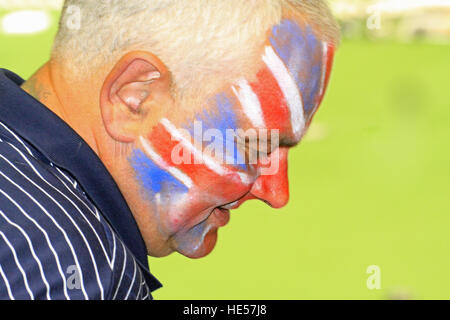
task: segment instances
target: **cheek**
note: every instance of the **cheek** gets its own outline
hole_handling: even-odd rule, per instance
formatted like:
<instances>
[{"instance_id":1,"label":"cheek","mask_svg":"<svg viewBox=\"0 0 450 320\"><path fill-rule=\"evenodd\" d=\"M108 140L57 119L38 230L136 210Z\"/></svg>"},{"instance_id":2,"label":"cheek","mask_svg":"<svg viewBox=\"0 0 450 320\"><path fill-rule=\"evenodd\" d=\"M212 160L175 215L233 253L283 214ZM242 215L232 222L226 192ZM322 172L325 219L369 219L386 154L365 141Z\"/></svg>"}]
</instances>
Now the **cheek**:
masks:
<instances>
[{"instance_id":1,"label":"cheek","mask_svg":"<svg viewBox=\"0 0 450 320\"><path fill-rule=\"evenodd\" d=\"M205 154L202 149L203 145L198 146L190 137L195 135L195 128L186 124L186 129L177 129L169 120L164 118L155 126L151 130L146 137L140 137L138 147L133 154L131 162L140 183L153 202L156 195L170 193L171 198L180 199L182 195L191 199L191 203L196 203L204 208L209 202L223 203L228 199L238 197L245 193L249 187L249 178L240 166L230 165L219 162ZM230 113L231 107L225 95L221 95L215 98L215 104L219 108L213 113L206 113L198 119L206 130L213 128L226 136L225 131L236 127L236 122ZM173 224L178 223L177 218L173 216ZM234 153L236 158L238 153L235 148ZM195 211L199 208L190 208ZM181 202L177 200L170 203Z\"/></svg>"},{"instance_id":2,"label":"cheek","mask_svg":"<svg viewBox=\"0 0 450 320\"><path fill-rule=\"evenodd\" d=\"M177 129L165 118L161 123L154 127L146 139L142 139L142 144L147 155L157 162L158 166L169 173L189 190L202 191L208 193L212 192L211 186L223 185L221 190L226 193L232 190L242 190L248 185L245 173L241 173L238 169L231 166L228 166L213 158L201 150L203 145L198 146L190 139L184 135Z\"/></svg>"},{"instance_id":3,"label":"cheek","mask_svg":"<svg viewBox=\"0 0 450 320\"><path fill-rule=\"evenodd\" d=\"M177 193L185 193L189 191L188 186L184 184L167 171L160 167L149 157L142 151L137 148L133 153L130 161L138 179L145 190L154 196L164 191L164 190Z\"/></svg>"}]
</instances>

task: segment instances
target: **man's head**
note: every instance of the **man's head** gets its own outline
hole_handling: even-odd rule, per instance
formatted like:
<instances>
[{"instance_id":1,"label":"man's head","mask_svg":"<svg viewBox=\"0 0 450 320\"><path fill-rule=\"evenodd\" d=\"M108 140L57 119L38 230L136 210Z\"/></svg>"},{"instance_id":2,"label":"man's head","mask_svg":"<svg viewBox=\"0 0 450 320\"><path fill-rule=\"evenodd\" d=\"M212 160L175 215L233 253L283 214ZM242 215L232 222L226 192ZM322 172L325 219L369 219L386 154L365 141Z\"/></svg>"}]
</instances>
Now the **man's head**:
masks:
<instances>
[{"instance_id":1,"label":"man's head","mask_svg":"<svg viewBox=\"0 0 450 320\"><path fill-rule=\"evenodd\" d=\"M79 127L112 174L133 212L151 255L164 256L175 250L189 257L202 257L213 249L217 236L217 229L228 222L230 208L236 208L249 199L260 199L275 208L282 208L288 201L287 157L289 149L299 143L321 102L327 85L334 52L338 42L338 29L323 1L277 0L146 0L111 1L66 1L52 57L53 64L58 67L66 85L60 87L71 100L61 104L79 106L79 110L71 110L74 128ZM81 17L78 31L65 25L73 9L76 5Z\"/></svg>"}]
</instances>

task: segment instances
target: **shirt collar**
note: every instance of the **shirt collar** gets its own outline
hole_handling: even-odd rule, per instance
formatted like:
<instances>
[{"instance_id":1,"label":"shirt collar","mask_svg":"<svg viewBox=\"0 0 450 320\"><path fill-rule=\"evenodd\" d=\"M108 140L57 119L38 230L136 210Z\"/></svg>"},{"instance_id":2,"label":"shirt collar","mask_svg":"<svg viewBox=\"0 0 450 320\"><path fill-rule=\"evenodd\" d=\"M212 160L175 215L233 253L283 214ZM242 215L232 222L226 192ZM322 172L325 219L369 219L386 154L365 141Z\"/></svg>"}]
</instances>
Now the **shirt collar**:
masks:
<instances>
[{"instance_id":1,"label":"shirt collar","mask_svg":"<svg viewBox=\"0 0 450 320\"><path fill-rule=\"evenodd\" d=\"M20 88L24 80L12 72L4 69L0 69L0 121L6 124L24 139L31 144L57 166L66 170L72 174L82 186L84 190L127 247L133 254L145 272L144 274L151 290L156 290L162 286L158 280L149 272L146 247L135 220L124 198L115 182L97 155L81 137L61 119L49 109Z\"/></svg>"}]
</instances>

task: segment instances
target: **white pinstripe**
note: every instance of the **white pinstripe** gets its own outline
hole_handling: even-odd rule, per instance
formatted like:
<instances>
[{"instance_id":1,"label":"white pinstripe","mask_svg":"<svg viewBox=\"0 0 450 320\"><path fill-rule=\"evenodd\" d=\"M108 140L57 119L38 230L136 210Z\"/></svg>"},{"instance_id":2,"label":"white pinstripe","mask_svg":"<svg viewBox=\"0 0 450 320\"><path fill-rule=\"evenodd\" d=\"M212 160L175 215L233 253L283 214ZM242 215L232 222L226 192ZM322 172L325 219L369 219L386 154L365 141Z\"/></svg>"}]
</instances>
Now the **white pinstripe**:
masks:
<instances>
[{"instance_id":1,"label":"white pinstripe","mask_svg":"<svg viewBox=\"0 0 450 320\"><path fill-rule=\"evenodd\" d=\"M76 254L72 244L68 237L67 233L65 231L57 222L39 202L27 192L11 180L5 175L0 170L0 175L1 175L20 190L25 194L44 212L61 232L65 238L66 242L70 248L80 275L81 281L82 290L84 294L86 299L88 298L86 291L84 287L82 272L81 267L79 263L78 258ZM0 188L0 192L6 196L16 204L16 206L20 207L10 196L5 193ZM23 208L21 211L24 212Z\"/></svg>"},{"instance_id":2,"label":"white pinstripe","mask_svg":"<svg viewBox=\"0 0 450 320\"><path fill-rule=\"evenodd\" d=\"M75 181L66 175L68 174L65 174L62 170L55 166L54 165L52 162L51 164L65 179L72 185L74 185Z\"/></svg>"},{"instance_id":3,"label":"white pinstripe","mask_svg":"<svg viewBox=\"0 0 450 320\"><path fill-rule=\"evenodd\" d=\"M142 284L142 273L139 269L139 281L140 285L139 286L139 290L136 296L136 300L139 299L139 295L141 294L142 288L144 284L143 282Z\"/></svg>"},{"instance_id":4,"label":"white pinstripe","mask_svg":"<svg viewBox=\"0 0 450 320\"><path fill-rule=\"evenodd\" d=\"M60 182L64 185L66 189L80 201L97 219L98 220L100 220L100 217L98 212L94 212L88 205L85 201L84 201L68 186L65 183L60 177L56 176ZM64 176L67 180L71 181L59 168L55 167L58 172ZM73 186L73 182L69 182L72 184Z\"/></svg>"},{"instance_id":5,"label":"white pinstripe","mask_svg":"<svg viewBox=\"0 0 450 320\"><path fill-rule=\"evenodd\" d=\"M122 283L122 279L123 279L124 272L126 268L127 255L126 254L125 248L123 245L123 253L125 257L121 274L119 282L117 285L113 298L113 300L115 300L119 289Z\"/></svg>"},{"instance_id":6,"label":"white pinstripe","mask_svg":"<svg viewBox=\"0 0 450 320\"><path fill-rule=\"evenodd\" d=\"M128 253L124 245L116 237L115 233L106 221L103 221L103 228L107 228L112 235L113 247L111 256L107 253L102 241L83 210L70 198L44 178L37 169L21 151L13 144L5 142L20 155L40 179L70 202L73 207L78 211L87 223L99 242L105 257L112 271L117 260L117 256L118 244L122 245L124 252L122 269L119 282L115 290L114 299L123 284L123 279L126 273L131 272L131 264L127 265ZM72 243L69 239L68 235L63 229L38 200L11 179L6 172L0 171L0 175L6 180L23 193L49 218L65 238L66 242L69 247L80 275L83 294L86 300L88 297L83 279L83 273ZM101 298L104 299L102 283L98 273L97 262L94 258L91 248L84 235L78 226L63 206L58 203L52 196L31 179L20 170L11 162L0 154L0 157L7 163L17 172L42 192L61 209L68 219L78 231L86 244L88 250L96 273L98 285L101 292ZM0 193L4 196L16 206L22 214L36 226L43 235L55 259L59 275L63 281L64 296L70 300L67 290L64 273L61 266L59 257L52 244L46 231L39 223L26 213L24 209L7 193L0 189ZM23 228L18 224L12 221L0 210L0 213L7 222L17 228L25 238L35 261L37 262L43 280L47 291L47 299L51 299L50 286L45 276L43 265L39 258L36 254L37 250ZM59 172L61 177L57 174L53 174L69 192L73 195L100 221L100 214L94 205L95 213L91 208L86 201L82 200L63 180L67 180L75 189L78 181L69 179L60 169L51 163L51 166ZM134 257L130 257L133 262L133 279L127 291L126 299L128 299L138 280L138 272L140 281L142 280L143 274L138 268ZM25 149L30 155L34 157L34 155L24 142L0 121L1 126L5 128ZM5 282L9 298L14 299L10 285L3 270L0 265L0 273ZM22 273L27 290L33 300L34 298L33 293L29 286L25 271L22 266ZM147 293L144 298L148 297L150 292L144 281L140 284L136 298L143 294L142 286L145 286ZM20 267L19 262L14 250L16 264ZM10 249L15 250L11 243L9 243ZM8 240L3 232L1 236Z\"/></svg>"},{"instance_id":7,"label":"white pinstripe","mask_svg":"<svg viewBox=\"0 0 450 320\"><path fill-rule=\"evenodd\" d=\"M46 295L48 300L50 300L50 289L49 284L45 276L43 269L42 264L40 260L37 256L33 245L29 237L25 231L17 224L13 222L0 210L0 215L11 225L18 229L25 238L27 242L31 252L34 259L38 265L42 279L45 284L46 288Z\"/></svg>"},{"instance_id":8,"label":"white pinstripe","mask_svg":"<svg viewBox=\"0 0 450 320\"><path fill-rule=\"evenodd\" d=\"M3 280L5 283L8 293L8 295L11 300L15 300L15 299L11 291L10 285L8 279L7 279L1 266L0 264L0 275L1 275Z\"/></svg>"},{"instance_id":9,"label":"white pinstripe","mask_svg":"<svg viewBox=\"0 0 450 320\"><path fill-rule=\"evenodd\" d=\"M20 143L27 151L30 155L34 156L32 152L31 151L21 139L11 130L5 125L1 122L0 121L0 125L4 128Z\"/></svg>"},{"instance_id":10,"label":"white pinstripe","mask_svg":"<svg viewBox=\"0 0 450 320\"><path fill-rule=\"evenodd\" d=\"M26 218L33 222L34 225L43 233L47 243L55 258L58 268L58 270L62 278L62 281L65 282L65 277L61 267L59 257L50 241L49 237L46 231L31 217L23 210L21 206L17 204L17 202L13 199L0 188L0 193L4 195L9 200L19 209ZM70 299L69 295L68 295L66 286L64 286L64 292L67 299Z\"/></svg>"},{"instance_id":11,"label":"white pinstripe","mask_svg":"<svg viewBox=\"0 0 450 320\"><path fill-rule=\"evenodd\" d=\"M25 286L27 291L29 294L31 299L34 299L34 296L28 284L28 280L25 272L18 259L16 252L14 248L2 231L0 231L0 235L6 243L10 249L13 255L15 262L19 269L24 279Z\"/></svg>"},{"instance_id":12,"label":"white pinstripe","mask_svg":"<svg viewBox=\"0 0 450 320\"><path fill-rule=\"evenodd\" d=\"M23 176L42 192L50 199L61 209L77 230L81 236L87 248L93 264L95 271L96 279L99 286L100 291L102 299L104 298L104 289L99 276L98 267L93 255L91 247L82 231L80 229L78 225L62 206L51 196L44 190L32 180L25 176ZM22 157L28 164L37 175L45 182L63 195L74 205L66 196L44 179L29 160L14 146L10 144ZM75 258L76 260L81 279L82 286L85 293L82 273L77 258ZM43 211L47 212L40 203L35 200L32 196L27 193L32 199ZM97 236L102 247L103 245L98 237L97 233L95 231L92 226L83 214L82 215ZM65 236L68 243L70 242L65 232L56 222L51 216L52 221L63 231ZM107 258L108 263L110 263L109 259ZM70 247L72 248L72 244L70 243ZM106 255L106 252L104 248L103 249Z\"/></svg>"},{"instance_id":13,"label":"white pinstripe","mask_svg":"<svg viewBox=\"0 0 450 320\"><path fill-rule=\"evenodd\" d=\"M116 255L116 238L113 233L112 237L113 239L113 256L111 262L112 267L111 268L113 269L115 261Z\"/></svg>"},{"instance_id":14,"label":"white pinstripe","mask_svg":"<svg viewBox=\"0 0 450 320\"><path fill-rule=\"evenodd\" d=\"M141 299L143 300L147 299L149 296L149 292L150 294L149 289L147 286L147 291L146 295Z\"/></svg>"},{"instance_id":15,"label":"white pinstripe","mask_svg":"<svg viewBox=\"0 0 450 320\"><path fill-rule=\"evenodd\" d=\"M84 219L87 223L96 237L101 247L107 261L112 269L112 265L108 255L107 254L103 244L98 234L90 222L83 213L80 209L74 202L58 189L52 185L39 175L39 177L51 187L58 192L64 197L74 206ZM5 161L26 179L29 181L40 190L45 194L64 212L68 215L68 214L64 208L52 197L44 190L27 176L7 159L2 155L0 153L0 157ZM75 223L70 217L69 219L75 224ZM21 151L17 150L19 153ZM23 158L26 160L28 159Z\"/></svg>"},{"instance_id":16,"label":"white pinstripe","mask_svg":"<svg viewBox=\"0 0 450 320\"><path fill-rule=\"evenodd\" d=\"M132 281L125 298L124 300L128 300L129 296L130 293L136 279L136 275L137 269L135 260L133 260L134 264L134 268L133 281Z\"/></svg>"}]
</instances>

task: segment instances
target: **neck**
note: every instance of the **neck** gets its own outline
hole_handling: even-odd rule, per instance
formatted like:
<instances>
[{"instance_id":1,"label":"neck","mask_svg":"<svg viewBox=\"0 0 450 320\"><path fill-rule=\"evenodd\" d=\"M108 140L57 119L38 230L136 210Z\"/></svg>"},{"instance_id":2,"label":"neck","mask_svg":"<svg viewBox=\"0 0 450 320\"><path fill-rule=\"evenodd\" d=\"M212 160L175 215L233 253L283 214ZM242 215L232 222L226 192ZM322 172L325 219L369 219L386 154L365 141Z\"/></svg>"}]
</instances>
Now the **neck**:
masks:
<instances>
[{"instance_id":1,"label":"neck","mask_svg":"<svg viewBox=\"0 0 450 320\"><path fill-rule=\"evenodd\" d=\"M96 120L92 111L87 111L82 98L79 94L75 96L75 92L86 92L81 88L74 84L69 85L65 80L58 65L50 61L43 66L22 85L22 89L39 101L64 121L86 141L94 151L98 154L98 149L94 132L92 129L92 123Z\"/></svg>"},{"instance_id":2,"label":"neck","mask_svg":"<svg viewBox=\"0 0 450 320\"><path fill-rule=\"evenodd\" d=\"M148 234L155 233L155 225L148 222L149 203L142 204L138 184L133 183L134 172L127 159L130 152L130 144L117 144L110 138L104 127L98 102L101 84L99 79L86 79L82 82L70 82L66 79L60 67L53 62L49 62L41 68L28 80L22 85L22 89L38 100L63 120L86 141L97 154L114 179L125 198L145 238L149 238Z\"/></svg>"}]
</instances>

